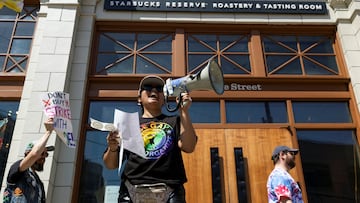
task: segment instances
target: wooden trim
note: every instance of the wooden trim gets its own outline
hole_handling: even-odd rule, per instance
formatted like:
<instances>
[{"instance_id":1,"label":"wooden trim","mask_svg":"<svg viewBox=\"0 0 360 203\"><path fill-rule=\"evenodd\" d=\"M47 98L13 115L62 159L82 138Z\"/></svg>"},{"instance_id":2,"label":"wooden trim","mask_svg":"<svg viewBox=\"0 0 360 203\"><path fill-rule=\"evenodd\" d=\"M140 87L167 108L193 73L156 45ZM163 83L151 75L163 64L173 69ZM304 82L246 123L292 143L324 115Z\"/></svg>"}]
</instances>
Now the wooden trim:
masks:
<instances>
[{"instance_id":1,"label":"wooden trim","mask_svg":"<svg viewBox=\"0 0 360 203\"><path fill-rule=\"evenodd\" d=\"M89 78L93 77L92 76L92 75L96 75L96 70L97 58L96 54L97 55L99 47L98 46L99 42L99 38L100 32L97 30L96 29L93 35L93 38L91 46L92 47L91 50L90 54L91 54L88 71ZM99 75L98 77L100 77Z\"/></svg>"},{"instance_id":2,"label":"wooden trim","mask_svg":"<svg viewBox=\"0 0 360 203\"><path fill-rule=\"evenodd\" d=\"M259 129L272 128L285 128L289 130L289 131L293 133L298 129L311 130L332 129L334 130L339 129L352 129L356 131L357 127L356 123L335 123L337 124L331 123L306 123L294 124L292 125L288 123L250 123L252 124L246 123L195 123L193 124L194 128L209 129L215 129L230 128L234 129L253 128Z\"/></svg>"},{"instance_id":3,"label":"wooden trim","mask_svg":"<svg viewBox=\"0 0 360 203\"><path fill-rule=\"evenodd\" d=\"M350 92L340 91L331 91L327 92L319 91L284 91L278 92L280 91L244 92L225 92L223 95L219 96L215 93L206 91L194 91L190 93L194 101L215 100L223 99L232 100L240 100L244 101L244 99L251 101L276 100L294 99L300 101L309 100L325 101L330 99L333 100L347 100L350 96ZM138 90L117 90L112 88L110 89L100 89L95 86L89 91L89 98L94 98L98 97L106 99L107 98L112 98L116 100L119 100L128 98L132 98L136 99L138 95Z\"/></svg>"},{"instance_id":4,"label":"wooden trim","mask_svg":"<svg viewBox=\"0 0 360 203\"><path fill-rule=\"evenodd\" d=\"M17 99L21 98L25 77L24 75L18 76L5 74L5 76L0 76L0 100L10 100Z\"/></svg>"},{"instance_id":5,"label":"wooden trim","mask_svg":"<svg viewBox=\"0 0 360 203\"><path fill-rule=\"evenodd\" d=\"M295 169L297 173L298 177L298 179L297 181L299 182L301 189L303 193L303 199L306 203L308 198L307 195L307 193L305 179L302 164L301 158L299 156L295 161L297 166ZM289 129L291 130L293 147L297 149L300 149L297 137L296 129L295 124ZM292 112L292 107L291 110ZM295 122L294 120L293 122Z\"/></svg>"},{"instance_id":6,"label":"wooden trim","mask_svg":"<svg viewBox=\"0 0 360 203\"><path fill-rule=\"evenodd\" d=\"M210 91L192 91L191 95L195 100L198 99L202 100L207 98L216 100L223 99L295 99L319 99L324 100L329 99L348 99L352 97L349 91L349 79L345 78L341 79L335 79L331 77L323 78L304 79L298 78L246 78L242 79L236 78L231 78L225 79L225 85L229 86L222 95L218 95L214 92ZM144 75L136 75L134 76L114 76L110 77L102 76L89 77L89 97L114 98L122 99L123 98L137 98L138 85L141 79ZM254 91L248 90L252 85L259 86L258 90ZM232 89L233 84L237 87L240 85L239 89L233 90ZM162 77L166 80L169 76L167 77Z\"/></svg>"},{"instance_id":7,"label":"wooden trim","mask_svg":"<svg viewBox=\"0 0 360 203\"><path fill-rule=\"evenodd\" d=\"M352 118L353 118L353 123L357 126L356 131L356 138L359 144L360 142L360 116L358 112L360 112L358 106L357 102L355 98L354 91L351 83L349 83L349 89L352 96L351 97L349 100L349 106Z\"/></svg>"},{"instance_id":8,"label":"wooden trim","mask_svg":"<svg viewBox=\"0 0 360 203\"><path fill-rule=\"evenodd\" d=\"M254 128L260 129L273 128L288 128L288 124L286 123L241 123L243 124L237 123L225 123L227 124L221 123L218 124L214 123L209 124L205 123L194 123L193 126L197 129L229 129L227 128L235 129Z\"/></svg>"},{"instance_id":9,"label":"wooden trim","mask_svg":"<svg viewBox=\"0 0 360 203\"><path fill-rule=\"evenodd\" d=\"M40 3L40 1L38 0L24 0L24 4L25 6L32 5L39 5Z\"/></svg>"},{"instance_id":10,"label":"wooden trim","mask_svg":"<svg viewBox=\"0 0 360 203\"><path fill-rule=\"evenodd\" d=\"M254 24L250 26L247 24L215 24L193 23L187 23L165 22L157 23L159 22L134 22L112 21L97 21L96 26L97 30L101 32L108 31L132 31L132 32L148 30L153 32L166 31L175 31L176 29L183 28L186 33L229 33L248 32L251 30L261 30L262 33L267 34L277 34L277 35L286 33L291 35L294 34L318 35L324 35L329 34L333 35L336 31L336 26L332 25L285 25L256 25Z\"/></svg>"},{"instance_id":11,"label":"wooden trim","mask_svg":"<svg viewBox=\"0 0 360 203\"><path fill-rule=\"evenodd\" d=\"M265 77L266 75L266 69L264 61L264 57L262 53L263 53L261 39L261 35L259 31L257 30L253 30L251 33L251 39L249 43L250 43L250 51L249 49L250 57L250 62L252 69L252 75L254 75L260 77Z\"/></svg>"},{"instance_id":12,"label":"wooden trim","mask_svg":"<svg viewBox=\"0 0 360 203\"><path fill-rule=\"evenodd\" d=\"M185 55L185 42L184 44L185 38L185 34L183 29L176 29L175 38L173 44L173 50L172 49L173 56L173 66L172 71L174 76L182 76L186 75L187 70L186 69L186 60L187 62ZM175 50L177 50L178 51L173 51Z\"/></svg>"},{"instance_id":13,"label":"wooden trim","mask_svg":"<svg viewBox=\"0 0 360 203\"><path fill-rule=\"evenodd\" d=\"M348 77L349 75L347 67L346 69L346 64L344 56L342 50L341 46L342 47L340 38L338 33L336 32L334 39L333 47L336 58L337 64L339 68L339 76L343 76Z\"/></svg>"},{"instance_id":14,"label":"wooden trim","mask_svg":"<svg viewBox=\"0 0 360 203\"><path fill-rule=\"evenodd\" d=\"M73 180L73 186L72 191L71 202L78 202L80 191L80 182L84 158L85 145L86 137L86 132L88 129L89 125L87 124L88 120L87 121L90 104L89 106L90 102L88 99L85 99L83 104L84 108L82 112L82 117L81 115L82 120L79 121L83 124L81 124L80 133L78 139L78 144L76 148L77 152L76 160L75 165L75 172ZM88 98L89 89L89 85L87 85L86 88L85 97L83 98Z\"/></svg>"},{"instance_id":15,"label":"wooden trim","mask_svg":"<svg viewBox=\"0 0 360 203\"><path fill-rule=\"evenodd\" d=\"M225 102L224 100L220 100L220 122L221 124L225 124L226 122L226 113Z\"/></svg>"},{"instance_id":16,"label":"wooden trim","mask_svg":"<svg viewBox=\"0 0 360 203\"><path fill-rule=\"evenodd\" d=\"M355 130L357 126L356 125L355 123L298 123L293 126L297 129L308 130L325 129L334 129L332 130L341 129L353 129Z\"/></svg>"}]
</instances>

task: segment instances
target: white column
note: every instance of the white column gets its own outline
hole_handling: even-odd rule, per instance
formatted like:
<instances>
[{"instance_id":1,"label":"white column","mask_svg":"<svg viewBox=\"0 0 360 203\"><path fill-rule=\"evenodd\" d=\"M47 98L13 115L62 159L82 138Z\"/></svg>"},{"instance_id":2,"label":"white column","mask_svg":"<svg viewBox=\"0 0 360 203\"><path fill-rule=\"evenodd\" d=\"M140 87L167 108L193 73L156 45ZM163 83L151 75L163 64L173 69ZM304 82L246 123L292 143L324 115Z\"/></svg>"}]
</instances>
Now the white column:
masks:
<instances>
[{"instance_id":1,"label":"white column","mask_svg":"<svg viewBox=\"0 0 360 203\"><path fill-rule=\"evenodd\" d=\"M335 10L335 14L338 22L338 31L346 64L351 78L351 82L354 92L356 99L357 104L359 110L360 108L360 48L360 13L359 15L360 7L360 1L353 1L349 4L347 9L340 9Z\"/></svg>"}]
</instances>

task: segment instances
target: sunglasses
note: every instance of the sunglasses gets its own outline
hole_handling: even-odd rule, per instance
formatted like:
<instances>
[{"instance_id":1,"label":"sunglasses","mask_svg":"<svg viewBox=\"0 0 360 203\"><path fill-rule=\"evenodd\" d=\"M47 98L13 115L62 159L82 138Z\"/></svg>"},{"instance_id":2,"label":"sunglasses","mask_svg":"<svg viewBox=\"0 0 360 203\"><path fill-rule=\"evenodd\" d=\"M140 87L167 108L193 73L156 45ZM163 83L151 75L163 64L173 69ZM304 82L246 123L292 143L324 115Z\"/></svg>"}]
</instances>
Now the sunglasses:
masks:
<instances>
[{"instance_id":1,"label":"sunglasses","mask_svg":"<svg viewBox=\"0 0 360 203\"><path fill-rule=\"evenodd\" d=\"M163 86L159 85L160 86L145 85L143 87L142 85L142 90L149 91L149 92L153 90L154 88L159 92L163 92Z\"/></svg>"},{"instance_id":2,"label":"sunglasses","mask_svg":"<svg viewBox=\"0 0 360 203\"><path fill-rule=\"evenodd\" d=\"M292 151L288 151L287 153L292 154L290 155L295 156L296 153Z\"/></svg>"}]
</instances>

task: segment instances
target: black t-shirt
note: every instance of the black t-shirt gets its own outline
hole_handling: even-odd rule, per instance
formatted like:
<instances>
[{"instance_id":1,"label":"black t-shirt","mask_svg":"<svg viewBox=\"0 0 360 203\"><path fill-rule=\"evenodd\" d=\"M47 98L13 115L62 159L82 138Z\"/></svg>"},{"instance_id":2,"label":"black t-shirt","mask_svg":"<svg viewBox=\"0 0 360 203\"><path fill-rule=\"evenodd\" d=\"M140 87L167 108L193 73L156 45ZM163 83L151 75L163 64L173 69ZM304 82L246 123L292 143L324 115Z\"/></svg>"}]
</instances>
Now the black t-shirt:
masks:
<instances>
[{"instance_id":1,"label":"black t-shirt","mask_svg":"<svg viewBox=\"0 0 360 203\"><path fill-rule=\"evenodd\" d=\"M11 167L8 174L7 179L7 187L12 187L10 188L14 189L18 187L22 191L26 198L27 202L38 202L45 203L45 193L43 184L39 177L35 172L31 172L30 169L28 169L22 172L19 171L19 168L21 160L17 160Z\"/></svg>"},{"instance_id":2,"label":"black t-shirt","mask_svg":"<svg viewBox=\"0 0 360 203\"><path fill-rule=\"evenodd\" d=\"M177 116L167 116L163 114L155 118L140 118L140 129L144 142L145 151L147 159L145 159L135 154L130 152L128 156L128 160L125 167L124 174L124 178L128 180L133 184L141 184L164 183L171 185L184 184L187 180L182 157L181 150L178 146L178 141L180 137L180 118Z\"/></svg>"}]
</instances>

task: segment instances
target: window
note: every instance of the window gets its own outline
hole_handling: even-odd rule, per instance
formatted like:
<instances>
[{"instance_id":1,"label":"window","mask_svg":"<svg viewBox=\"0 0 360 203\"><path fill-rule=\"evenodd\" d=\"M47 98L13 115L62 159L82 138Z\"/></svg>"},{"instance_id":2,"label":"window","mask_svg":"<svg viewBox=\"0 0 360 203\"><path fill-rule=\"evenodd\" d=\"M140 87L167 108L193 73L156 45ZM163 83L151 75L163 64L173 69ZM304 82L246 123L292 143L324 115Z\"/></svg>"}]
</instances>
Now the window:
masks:
<instances>
[{"instance_id":1,"label":"window","mask_svg":"<svg viewBox=\"0 0 360 203\"><path fill-rule=\"evenodd\" d=\"M246 102L230 101L226 101L226 117L227 123L287 123L288 119L287 118L287 113L286 106L285 102Z\"/></svg>"},{"instance_id":2,"label":"window","mask_svg":"<svg viewBox=\"0 0 360 203\"><path fill-rule=\"evenodd\" d=\"M192 120L193 123L220 123L220 104L218 101L214 102L208 101L210 102L203 102L193 101L190 109L189 110L190 116Z\"/></svg>"},{"instance_id":3,"label":"window","mask_svg":"<svg viewBox=\"0 0 360 203\"><path fill-rule=\"evenodd\" d=\"M342 202L346 203L355 202L359 199L360 195L359 191L356 189L360 186L359 177L360 173L359 160L359 150L354 130L320 130L316 131L312 130L298 130L297 135L299 143L301 159L309 202L325 202L329 203Z\"/></svg>"},{"instance_id":4,"label":"window","mask_svg":"<svg viewBox=\"0 0 360 203\"><path fill-rule=\"evenodd\" d=\"M0 181L2 182L4 175L7 176L7 174L4 174L7 161L8 155L10 149L12 137L16 119L17 111L18 111L19 103L18 101L0 101Z\"/></svg>"},{"instance_id":5,"label":"window","mask_svg":"<svg viewBox=\"0 0 360 203\"><path fill-rule=\"evenodd\" d=\"M293 102L293 107L295 122L300 123L348 123L352 122L349 108L347 102Z\"/></svg>"},{"instance_id":6,"label":"window","mask_svg":"<svg viewBox=\"0 0 360 203\"><path fill-rule=\"evenodd\" d=\"M10 73L25 73L27 65L32 41L39 8L35 6L24 6L22 13L17 13L5 7L0 10L0 66L1 72Z\"/></svg>"},{"instance_id":7,"label":"window","mask_svg":"<svg viewBox=\"0 0 360 203\"><path fill-rule=\"evenodd\" d=\"M86 133L86 139L83 164L80 181L80 187L79 202L103 202L104 197L97 194L104 194L105 189L109 189L113 186L117 189L113 192L117 192L120 180L116 170L110 170L106 168L103 162L102 156L107 146L106 140L107 132L105 132L89 129ZM94 101L90 103L89 118L93 118L102 122L113 123L114 114L114 110L117 109L128 112L136 112L140 109L137 105L136 101Z\"/></svg>"},{"instance_id":8,"label":"window","mask_svg":"<svg viewBox=\"0 0 360 203\"><path fill-rule=\"evenodd\" d=\"M97 56L96 70L97 74L109 74L114 73L135 74L133 73L160 74L171 73L172 69L172 42L173 38L172 34L162 33L111 33L106 32L99 35L99 50Z\"/></svg>"},{"instance_id":9,"label":"window","mask_svg":"<svg viewBox=\"0 0 360 203\"><path fill-rule=\"evenodd\" d=\"M262 37L265 62L267 69L267 74L270 75L280 74L307 75L338 75L339 73L334 51L332 47L333 39L326 36L273 36L265 35Z\"/></svg>"},{"instance_id":10,"label":"window","mask_svg":"<svg viewBox=\"0 0 360 203\"><path fill-rule=\"evenodd\" d=\"M80 181L80 187L79 202L85 203L90 202L103 202L103 196L99 196L99 194L104 194L107 187L115 186L119 186L120 180L116 170L110 170L106 168L103 162L102 156L107 146L106 140L107 132L95 131L88 131L86 134L86 139L84 157ZM118 191L118 187L117 189L114 193ZM117 194L115 197L117 198Z\"/></svg>"},{"instance_id":11,"label":"window","mask_svg":"<svg viewBox=\"0 0 360 203\"><path fill-rule=\"evenodd\" d=\"M209 59L215 59L221 67L225 75L258 76L287 75L310 76L340 76L340 71L338 65L334 48L335 41L332 31L321 35L312 35L306 34L300 35L292 34L276 35L262 34L261 30L254 32L250 29L224 29L220 35L216 31L203 33L192 29L188 29L186 25L162 32L154 33L152 27L144 26L144 31L139 31L138 26L134 32L126 31L99 31L97 39L97 49L94 49L96 56L95 74L103 75L108 74L174 74L174 57L184 57L185 64L175 64L184 68L186 73L196 73L206 66ZM261 37L257 41L257 34L251 34L259 32ZM261 49L263 57L258 56ZM256 63L256 67L251 66Z\"/></svg>"},{"instance_id":12,"label":"window","mask_svg":"<svg viewBox=\"0 0 360 203\"><path fill-rule=\"evenodd\" d=\"M215 57L218 59L218 62L222 68L224 74L251 74L251 69L249 57L248 42L249 44L249 36L240 34L236 35L216 35L206 34L208 35L189 34L187 37L187 46L188 68L188 72L192 73L198 71L204 67L209 59Z\"/></svg>"}]
</instances>

